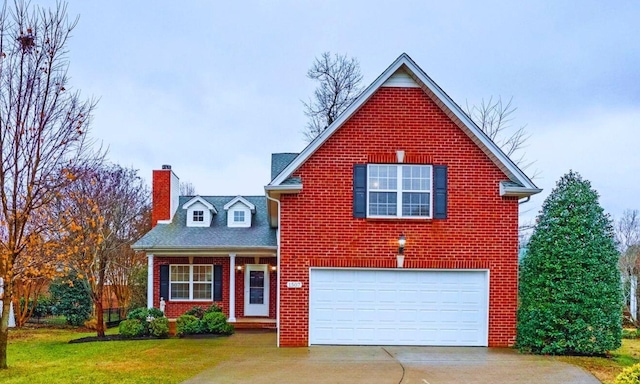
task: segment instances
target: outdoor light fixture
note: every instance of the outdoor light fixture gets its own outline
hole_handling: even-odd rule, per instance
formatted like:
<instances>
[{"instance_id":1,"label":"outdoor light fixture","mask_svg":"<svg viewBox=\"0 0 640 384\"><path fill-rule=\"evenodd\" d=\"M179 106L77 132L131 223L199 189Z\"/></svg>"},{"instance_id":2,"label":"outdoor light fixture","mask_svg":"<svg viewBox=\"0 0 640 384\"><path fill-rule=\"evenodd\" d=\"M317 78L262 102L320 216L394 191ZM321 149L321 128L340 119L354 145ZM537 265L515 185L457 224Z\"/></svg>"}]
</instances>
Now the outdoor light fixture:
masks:
<instances>
[{"instance_id":1,"label":"outdoor light fixture","mask_svg":"<svg viewBox=\"0 0 640 384\"><path fill-rule=\"evenodd\" d=\"M399 255L403 255L406 242L406 238L404 234L402 233L401 233L398 240L398 245L399 245L398 249L398 253Z\"/></svg>"},{"instance_id":2,"label":"outdoor light fixture","mask_svg":"<svg viewBox=\"0 0 640 384\"><path fill-rule=\"evenodd\" d=\"M273 272L277 271L277 266L273 265L272 267L271 265L271 271L273 271Z\"/></svg>"},{"instance_id":3,"label":"outdoor light fixture","mask_svg":"<svg viewBox=\"0 0 640 384\"><path fill-rule=\"evenodd\" d=\"M240 265L236 266L236 268L237 272L241 272L243 270L243 266L241 265Z\"/></svg>"},{"instance_id":4,"label":"outdoor light fixture","mask_svg":"<svg viewBox=\"0 0 640 384\"><path fill-rule=\"evenodd\" d=\"M406 238L404 234L402 233L401 233L398 240L398 253L396 257L397 259L397 267L399 268L403 268L404 266L404 258L405 258L404 254L404 250L406 242Z\"/></svg>"}]
</instances>

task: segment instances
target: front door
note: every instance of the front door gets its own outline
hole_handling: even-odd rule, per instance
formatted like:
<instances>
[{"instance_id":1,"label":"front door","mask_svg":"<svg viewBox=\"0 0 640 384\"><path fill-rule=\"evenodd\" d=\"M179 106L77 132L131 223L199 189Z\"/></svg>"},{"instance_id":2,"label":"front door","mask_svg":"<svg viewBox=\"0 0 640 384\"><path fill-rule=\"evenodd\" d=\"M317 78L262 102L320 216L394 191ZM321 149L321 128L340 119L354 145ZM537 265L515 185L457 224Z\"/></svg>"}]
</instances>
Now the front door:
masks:
<instances>
[{"instance_id":1,"label":"front door","mask_svg":"<svg viewBox=\"0 0 640 384\"><path fill-rule=\"evenodd\" d=\"M269 316L269 276L266 264L249 264L245 266L245 285L244 295L245 299L244 308L244 316Z\"/></svg>"}]
</instances>

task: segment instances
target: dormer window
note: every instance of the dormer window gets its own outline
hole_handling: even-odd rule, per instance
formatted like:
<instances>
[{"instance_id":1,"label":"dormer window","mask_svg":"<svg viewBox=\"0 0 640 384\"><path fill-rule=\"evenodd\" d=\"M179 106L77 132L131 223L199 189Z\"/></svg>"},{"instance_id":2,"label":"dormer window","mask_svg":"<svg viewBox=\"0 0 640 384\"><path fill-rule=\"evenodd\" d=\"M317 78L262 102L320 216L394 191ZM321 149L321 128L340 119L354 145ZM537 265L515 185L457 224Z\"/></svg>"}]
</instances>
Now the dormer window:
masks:
<instances>
[{"instance_id":1,"label":"dormer window","mask_svg":"<svg viewBox=\"0 0 640 384\"><path fill-rule=\"evenodd\" d=\"M234 210L236 211L233 211L234 219L233 218L234 223L244 223L245 221L245 211L238 210Z\"/></svg>"},{"instance_id":2,"label":"dormer window","mask_svg":"<svg viewBox=\"0 0 640 384\"><path fill-rule=\"evenodd\" d=\"M242 196L237 196L226 204L224 208L227 212L227 227L237 227L244 228L251 227L252 214L255 213L255 205Z\"/></svg>"},{"instance_id":3,"label":"dormer window","mask_svg":"<svg viewBox=\"0 0 640 384\"><path fill-rule=\"evenodd\" d=\"M201 196L195 196L183 205L182 208L186 210L186 223L187 227L209 227L212 221L213 215L218 213L215 207Z\"/></svg>"}]
</instances>

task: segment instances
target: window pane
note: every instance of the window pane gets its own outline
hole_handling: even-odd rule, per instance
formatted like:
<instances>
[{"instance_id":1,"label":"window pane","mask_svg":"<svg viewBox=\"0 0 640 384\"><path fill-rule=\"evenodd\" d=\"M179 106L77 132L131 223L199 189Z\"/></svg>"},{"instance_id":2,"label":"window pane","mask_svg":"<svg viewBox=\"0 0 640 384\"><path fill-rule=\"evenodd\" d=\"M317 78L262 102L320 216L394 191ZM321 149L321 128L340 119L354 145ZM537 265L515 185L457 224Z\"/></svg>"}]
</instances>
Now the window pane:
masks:
<instances>
[{"instance_id":1,"label":"window pane","mask_svg":"<svg viewBox=\"0 0 640 384\"><path fill-rule=\"evenodd\" d=\"M189 284L187 283L171 283L171 292L170 296L171 300L188 300L189 298Z\"/></svg>"},{"instance_id":2,"label":"window pane","mask_svg":"<svg viewBox=\"0 0 640 384\"><path fill-rule=\"evenodd\" d=\"M397 193L393 192L369 192L369 214L376 216L397 216Z\"/></svg>"},{"instance_id":3,"label":"window pane","mask_svg":"<svg viewBox=\"0 0 640 384\"><path fill-rule=\"evenodd\" d=\"M193 221L196 222L202 222L204 218L204 212L202 211L193 211Z\"/></svg>"},{"instance_id":4,"label":"window pane","mask_svg":"<svg viewBox=\"0 0 640 384\"><path fill-rule=\"evenodd\" d=\"M429 216L430 200L430 193L414 193L416 192L408 193L404 192L402 198L402 216L412 216L425 217Z\"/></svg>"},{"instance_id":5,"label":"window pane","mask_svg":"<svg viewBox=\"0 0 640 384\"><path fill-rule=\"evenodd\" d=\"M406 191L430 191L431 175L431 166L403 166L402 173L403 177L402 182L402 189Z\"/></svg>"},{"instance_id":6,"label":"window pane","mask_svg":"<svg viewBox=\"0 0 640 384\"><path fill-rule=\"evenodd\" d=\"M370 165L369 168L368 184L370 189L375 190L393 190L397 188L397 170L396 166L390 165Z\"/></svg>"},{"instance_id":7,"label":"window pane","mask_svg":"<svg viewBox=\"0 0 640 384\"><path fill-rule=\"evenodd\" d=\"M194 266L193 269L193 281L196 282L211 282L212 280L212 266Z\"/></svg>"},{"instance_id":8,"label":"window pane","mask_svg":"<svg viewBox=\"0 0 640 384\"><path fill-rule=\"evenodd\" d=\"M245 212L243 211L234 211L234 221L237 222L244 222L245 220Z\"/></svg>"},{"instance_id":9,"label":"window pane","mask_svg":"<svg viewBox=\"0 0 640 384\"><path fill-rule=\"evenodd\" d=\"M170 277L170 281L173 282L188 282L189 280L189 266L185 265L173 265L169 268L171 269Z\"/></svg>"},{"instance_id":10,"label":"window pane","mask_svg":"<svg viewBox=\"0 0 640 384\"><path fill-rule=\"evenodd\" d=\"M194 300L201 299L211 300L212 298L212 284L210 283L194 283L193 286L193 298Z\"/></svg>"}]
</instances>

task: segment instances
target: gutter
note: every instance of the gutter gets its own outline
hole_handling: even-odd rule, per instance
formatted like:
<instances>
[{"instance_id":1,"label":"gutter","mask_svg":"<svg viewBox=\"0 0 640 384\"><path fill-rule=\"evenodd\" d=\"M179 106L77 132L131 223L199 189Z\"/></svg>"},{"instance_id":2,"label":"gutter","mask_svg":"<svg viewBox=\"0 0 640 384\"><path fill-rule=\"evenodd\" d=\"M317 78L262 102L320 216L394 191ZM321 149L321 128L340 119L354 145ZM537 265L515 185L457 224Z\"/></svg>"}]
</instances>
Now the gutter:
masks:
<instances>
[{"instance_id":1,"label":"gutter","mask_svg":"<svg viewBox=\"0 0 640 384\"><path fill-rule=\"evenodd\" d=\"M278 228L276 229L277 251L276 249L277 265L277 270L278 274L277 277L277 301L276 316L277 338L277 347L280 348L280 307L281 293L280 289L281 285L281 269L280 246L280 221L281 209L280 200L270 197L268 191L265 195L267 199L276 203L278 208Z\"/></svg>"}]
</instances>

